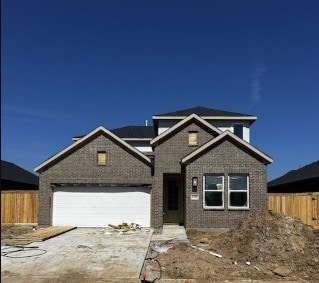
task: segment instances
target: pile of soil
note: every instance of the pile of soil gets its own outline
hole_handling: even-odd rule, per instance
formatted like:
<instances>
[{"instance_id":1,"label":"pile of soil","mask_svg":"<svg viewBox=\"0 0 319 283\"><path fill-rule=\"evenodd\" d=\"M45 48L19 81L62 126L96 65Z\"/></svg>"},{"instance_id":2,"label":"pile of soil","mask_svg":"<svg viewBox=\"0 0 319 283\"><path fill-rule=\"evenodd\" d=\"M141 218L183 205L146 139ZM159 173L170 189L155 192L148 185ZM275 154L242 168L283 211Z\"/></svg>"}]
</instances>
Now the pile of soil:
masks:
<instances>
[{"instance_id":1,"label":"pile of soil","mask_svg":"<svg viewBox=\"0 0 319 283\"><path fill-rule=\"evenodd\" d=\"M221 238L212 242L212 247L220 252L225 254L233 260L242 261L248 261L266 265L271 268L276 268L277 265L284 266L300 276L308 276L317 275L319 279L318 271L319 259L319 230L315 230L310 226L303 224L299 218L286 216L268 211L261 212L253 212L247 215L239 224L237 228L223 234Z\"/></svg>"},{"instance_id":2,"label":"pile of soil","mask_svg":"<svg viewBox=\"0 0 319 283\"><path fill-rule=\"evenodd\" d=\"M276 280L281 279L303 281L319 281L319 231L302 223L298 218L290 217L267 211L254 211L245 215L237 227L221 234L203 232L192 230L187 232L190 243L176 243L165 253L159 254L156 258L160 262L164 278L174 278L195 279L199 282L220 282L226 280L243 280L247 279L262 280ZM221 255L221 259L207 252L212 251ZM157 267L154 262L153 269Z\"/></svg>"}]
</instances>

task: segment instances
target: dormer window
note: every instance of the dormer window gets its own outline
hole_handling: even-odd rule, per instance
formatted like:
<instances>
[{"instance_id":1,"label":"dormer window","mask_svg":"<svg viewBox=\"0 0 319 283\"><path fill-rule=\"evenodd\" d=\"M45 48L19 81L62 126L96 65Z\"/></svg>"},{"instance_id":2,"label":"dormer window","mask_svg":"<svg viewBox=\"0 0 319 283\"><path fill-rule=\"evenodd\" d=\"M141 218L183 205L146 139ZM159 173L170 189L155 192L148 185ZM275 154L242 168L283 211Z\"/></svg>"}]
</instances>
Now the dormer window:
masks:
<instances>
[{"instance_id":1,"label":"dormer window","mask_svg":"<svg viewBox=\"0 0 319 283\"><path fill-rule=\"evenodd\" d=\"M193 132L189 132L188 135L188 145L191 146L198 146L198 132L196 131L191 131Z\"/></svg>"},{"instance_id":2,"label":"dormer window","mask_svg":"<svg viewBox=\"0 0 319 283\"><path fill-rule=\"evenodd\" d=\"M107 155L106 151L98 151L97 154L97 165L106 165L107 163Z\"/></svg>"},{"instance_id":3,"label":"dormer window","mask_svg":"<svg viewBox=\"0 0 319 283\"><path fill-rule=\"evenodd\" d=\"M243 139L243 124L234 124L234 134L240 138Z\"/></svg>"}]
</instances>

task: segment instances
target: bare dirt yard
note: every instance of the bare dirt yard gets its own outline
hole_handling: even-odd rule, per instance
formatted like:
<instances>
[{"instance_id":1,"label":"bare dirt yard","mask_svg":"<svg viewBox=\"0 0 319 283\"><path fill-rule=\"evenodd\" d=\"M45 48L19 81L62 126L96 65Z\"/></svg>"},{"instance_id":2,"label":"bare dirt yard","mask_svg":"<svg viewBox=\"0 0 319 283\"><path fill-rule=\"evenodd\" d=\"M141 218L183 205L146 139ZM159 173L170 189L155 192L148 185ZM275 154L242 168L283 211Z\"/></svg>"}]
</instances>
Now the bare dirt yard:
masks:
<instances>
[{"instance_id":1,"label":"bare dirt yard","mask_svg":"<svg viewBox=\"0 0 319 283\"><path fill-rule=\"evenodd\" d=\"M184 282L218 282L248 280L257 280L269 282L283 281L306 282L319 282L319 230L303 224L298 218L290 217L266 211L261 212L251 212L244 217L237 227L226 232L222 233L205 232L193 230L186 231L190 243L156 242L152 242L141 275L141 279L146 278L145 282L150 282L157 278L168 279L185 279ZM22 234L31 232L36 227L28 226L1 226L1 240L9 239ZM67 273L68 279L83 278L83 274L72 274L70 278Z\"/></svg>"},{"instance_id":2,"label":"bare dirt yard","mask_svg":"<svg viewBox=\"0 0 319 283\"><path fill-rule=\"evenodd\" d=\"M142 278L151 281L157 278L193 279L197 282L216 282L248 280L257 280L274 282L278 280L302 282L319 282L319 231L302 223L298 218L287 217L282 214L277 214L267 211L262 212L252 212L246 215L236 228L220 234L191 230L187 231L189 243L178 243L162 242L152 243L147 257L155 259L147 259L143 268ZM221 258L212 253L221 254Z\"/></svg>"}]
</instances>

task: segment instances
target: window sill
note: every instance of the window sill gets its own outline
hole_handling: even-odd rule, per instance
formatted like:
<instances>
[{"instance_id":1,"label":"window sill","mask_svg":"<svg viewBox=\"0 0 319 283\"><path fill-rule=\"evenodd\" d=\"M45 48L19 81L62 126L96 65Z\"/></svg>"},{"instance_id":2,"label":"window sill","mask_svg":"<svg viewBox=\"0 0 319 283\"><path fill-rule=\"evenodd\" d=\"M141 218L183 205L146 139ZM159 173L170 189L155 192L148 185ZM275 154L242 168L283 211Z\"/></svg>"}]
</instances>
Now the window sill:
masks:
<instances>
[{"instance_id":1,"label":"window sill","mask_svg":"<svg viewBox=\"0 0 319 283\"><path fill-rule=\"evenodd\" d=\"M248 207L242 207L244 208L236 207L230 207L227 209L231 211L232 209L232 211L237 210L250 210L250 208Z\"/></svg>"},{"instance_id":2,"label":"window sill","mask_svg":"<svg viewBox=\"0 0 319 283\"><path fill-rule=\"evenodd\" d=\"M225 210L225 207L203 207L204 210L211 210L209 211L214 210Z\"/></svg>"}]
</instances>

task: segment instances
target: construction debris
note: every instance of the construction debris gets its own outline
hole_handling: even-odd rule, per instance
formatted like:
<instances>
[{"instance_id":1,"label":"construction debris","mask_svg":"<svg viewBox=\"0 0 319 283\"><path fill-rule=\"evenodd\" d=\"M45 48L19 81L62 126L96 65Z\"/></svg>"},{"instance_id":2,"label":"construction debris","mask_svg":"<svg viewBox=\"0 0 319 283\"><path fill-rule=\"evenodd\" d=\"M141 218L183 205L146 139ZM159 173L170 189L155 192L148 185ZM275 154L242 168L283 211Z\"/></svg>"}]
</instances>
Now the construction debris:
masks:
<instances>
[{"instance_id":1,"label":"construction debris","mask_svg":"<svg viewBox=\"0 0 319 283\"><path fill-rule=\"evenodd\" d=\"M3 244L10 245L24 245L29 244L33 242L41 242L69 231L77 228L74 226L49 226L49 227L37 229L25 234L14 236L16 235L12 235L9 239L4 239L0 242Z\"/></svg>"},{"instance_id":2,"label":"construction debris","mask_svg":"<svg viewBox=\"0 0 319 283\"><path fill-rule=\"evenodd\" d=\"M129 224L127 223L121 223L123 224L115 225L109 224L106 228L102 230L104 233L105 234L110 234L119 233L119 235L126 234L131 234L127 232L135 232L141 230L142 227L138 224L134 223Z\"/></svg>"},{"instance_id":3,"label":"construction debris","mask_svg":"<svg viewBox=\"0 0 319 283\"><path fill-rule=\"evenodd\" d=\"M191 245L192 248L197 249L201 251L207 252L212 255L219 258L222 258L222 255L219 254L211 251L206 250L202 248Z\"/></svg>"},{"instance_id":4,"label":"construction debris","mask_svg":"<svg viewBox=\"0 0 319 283\"><path fill-rule=\"evenodd\" d=\"M156 245L152 247L152 250L159 253L159 254L164 253L165 253L172 247L164 246Z\"/></svg>"}]
</instances>

